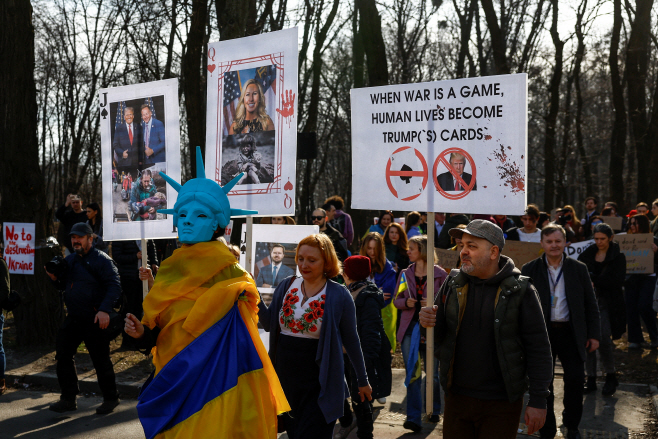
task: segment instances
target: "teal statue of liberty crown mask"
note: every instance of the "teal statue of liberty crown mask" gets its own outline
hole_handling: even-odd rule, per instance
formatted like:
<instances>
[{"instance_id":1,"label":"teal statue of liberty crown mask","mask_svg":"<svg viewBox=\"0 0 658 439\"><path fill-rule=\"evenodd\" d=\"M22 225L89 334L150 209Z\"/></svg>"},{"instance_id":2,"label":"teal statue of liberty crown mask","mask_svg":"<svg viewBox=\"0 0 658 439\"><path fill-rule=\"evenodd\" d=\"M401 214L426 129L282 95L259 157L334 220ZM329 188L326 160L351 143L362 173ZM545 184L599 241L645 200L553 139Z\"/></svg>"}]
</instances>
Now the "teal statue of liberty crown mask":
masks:
<instances>
[{"instance_id":1,"label":"teal statue of liberty crown mask","mask_svg":"<svg viewBox=\"0 0 658 439\"><path fill-rule=\"evenodd\" d=\"M200 147L197 146L196 153L197 157L196 178L190 179L183 186L162 172L158 173L178 192L178 197L173 209L160 209L158 212L174 215L173 223L179 230L179 238L181 242L190 244L209 241L218 226L224 228L228 226L231 216L257 214L256 210L232 209L227 195L240 179L244 173L239 174L223 187L212 180L206 178L204 165ZM193 233L188 230L186 239L181 236L181 226L186 226L188 221L192 223Z\"/></svg>"}]
</instances>

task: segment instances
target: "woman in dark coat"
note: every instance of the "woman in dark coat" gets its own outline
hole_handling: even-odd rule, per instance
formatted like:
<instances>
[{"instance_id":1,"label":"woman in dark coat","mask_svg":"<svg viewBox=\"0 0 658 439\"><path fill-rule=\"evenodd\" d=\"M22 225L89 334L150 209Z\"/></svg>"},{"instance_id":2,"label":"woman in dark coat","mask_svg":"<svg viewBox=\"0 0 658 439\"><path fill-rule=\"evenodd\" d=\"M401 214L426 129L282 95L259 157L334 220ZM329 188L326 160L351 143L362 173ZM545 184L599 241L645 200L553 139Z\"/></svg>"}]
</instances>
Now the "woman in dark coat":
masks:
<instances>
[{"instance_id":1,"label":"woman in dark coat","mask_svg":"<svg viewBox=\"0 0 658 439\"><path fill-rule=\"evenodd\" d=\"M656 313L652 308L653 297L656 284L656 275L658 267L658 259L654 254L658 249L658 239L654 235L652 246L654 257L654 269L653 274L632 274L628 276L625 285L625 293L628 327L628 349L641 349L644 341L641 327L640 316L644 322L651 340L651 348L658 347L658 329L656 319ZM647 216L643 214L637 214L628 220L628 234L651 234L650 222Z\"/></svg>"},{"instance_id":2,"label":"woman in dark coat","mask_svg":"<svg viewBox=\"0 0 658 439\"><path fill-rule=\"evenodd\" d=\"M391 347L385 332L380 310L384 305L383 293L375 284L368 280L371 269L370 259L365 256L353 256L346 259L344 263L343 277L347 287L354 299L356 310L356 317L357 329L369 381L373 391L371 395L375 398L383 398L390 395L392 382L391 361ZM360 439L373 439L373 430L372 405L368 400L361 402L358 392L358 385L356 371L351 367L348 356L344 354L345 362L345 374L350 390L352 402L352 407L356 416L358 430L356 436ZM346 411L346 415L340 419L343 430L352 424L351 413Z\"/></svg>"},{"instance_id":3,"label":"woman in dark coat","mask_svg":"<svg viewBox=\"0 0 658 439\"><path fill-rule=\"evenodd\" d=\"M307 438L328 439L333 436L335 421L343 415L344 401L347 397L348 390L345 385L343 352L346 352L357 375L359 400L371 400L372 389L369 384L356 326L356 317L354 301L345 287L330 280L340 273L340 264L331 241L326 234L315 234L302 239L298 245L295 259L302 278L292 276L282 281L276 289L269 307L260 301L258 315L265 331L270 332L269 353L292 411L283 417L284 426L290 439L303 439Z\"/></svg>"},{"instance_id":4,"label":"woman in dark coat","mask_svg":"<svg viewBox=\"0 0 658 439\"><path fill-rule=\"evenodd\" d=\"M618 384L615 371L612 339L618 339L625 331L626 319L623 293L622 289L626 274L626 259L624 254L620 252L619 245L613 241L613 231L608 224L599 224L592 228L595 244L587 248L577 259L586 264L596 293L600 313L601 329L601 339L598 351L606 373L606 381L602 390L603 396L609 396L615 393ZM588 377L585 392L588 393L596 390L596 383L597 361L596 352L587 353L586 369Z\"/></svg>"}]
</instances>

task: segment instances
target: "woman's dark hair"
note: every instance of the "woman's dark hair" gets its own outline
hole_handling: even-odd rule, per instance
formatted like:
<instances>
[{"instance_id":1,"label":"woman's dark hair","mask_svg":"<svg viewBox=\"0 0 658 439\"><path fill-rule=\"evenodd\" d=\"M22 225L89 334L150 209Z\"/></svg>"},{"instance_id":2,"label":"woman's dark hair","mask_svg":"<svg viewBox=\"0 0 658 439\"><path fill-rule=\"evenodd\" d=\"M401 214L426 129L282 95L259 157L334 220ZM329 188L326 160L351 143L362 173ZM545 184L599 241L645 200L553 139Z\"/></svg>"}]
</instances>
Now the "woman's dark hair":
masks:
<instances>
[{"instance_id":1,"label":"woman's dark hair","mask_svg":"<svg viewBox=\"0 0 658 439\"><path fill-rule=\"evenodd\" d=\"M550 221L550 216L548 213L544 212L540 212L539 215L537 223L538 227L541 228L541 226L546 220Z\"/></svg>"},{"instance_id":2,"label":"woman's dark hair","mask_svg":"<svg viewBox=\"0 0 658 439\"><path fill-rule=\"evenodd\" d=\"M628 221L635 220L637 224L637 233L651 233L651 231L650 222L647 216L643 214L636 214Z\"/></svg>"},{"instance_id":3,"label":"woman's dark hair","mask_svg":"<svg viewBox=\"0 0 658 439\"><path fill-rule=\"evenodd\" d=\"M98 203L94 202L87 204L86 208L90 208L95 211L96 211L98 216L100 216L101 210L101 209Z\"/></svg>"},{"instance_id":4,"label":"woman's dark hair","mask_svg":"<svg viewBox=\"0 0 658 439\"><path fill-rule=\"evenodd\" d=\"M408 250L408 239L405 231L400 224L393 222L385 229L384 235L384 244L392 244L391 240L389 236L389 231L393 228L397 230L399 235L399 239L397 244L398 250L405 252Z\"/></svg>"},{"instance_id":5,"label":"woman's dark hair","mask_svg":"<svg viewBox=\"0 0 658 439\"><path fill-rule=\"evenodd\" d=\"M602 223L593 227L592 232L593 235L597 233L601 233L605 234L608 238L612 237L614 233L612 229L608 224Z\"/></svg>"},{"instance_id":6,"label":"woman's dark hair","mask_svg":"<svg viewBox=\"0 0 658 439\"><path fill-rule=\"evenodd\" d=\"M406 233L408 234L412 227L418 223L420 221L421 217L420 213L416 211L413 211L408 214L406 218L405 225Z\"/></svg>"},{"instance_id":7,"label":"woman's dark hair","mask_svg":"<svg viewBox=\"0 0 658 439\"><path fill-rule=\"evenodd\" d=\"M390 215L391 217L391 223L395 222L395 218L393 214L390 210L382 210L379 219L379 223L385 215Z\"/></svg>"},{"instance_id":8,"label":"woman's dark hair","mask_svg":"<svg viewBox=\"0 0 658 439\"><path fill-rule=\"evenodd\" d=\"M220 237L224 236L225 232L225 228L219 227L218 227L213 234L211 239L209 240L211 241L215 241Z\"/></svg>"},{"instance_id":9,"label":"woman's dark hair","mask_svg":"<svg viewBox=\"0 0 658 439\"><path fill-rule=\"evenodd\" d=\"M337 195L333 195L335 196L330 197L325 200L325 204L330 204L334 206L337 210L342 210L344 206L344 202L343 198Z\"/></svg>"},{"instance_id":10,"label":"woman's dark hair","mask_svg":"<svg viewBox=\"0 0 658 439\"><path fill-rule=\"evenodd\" d=\"M613 216L613 208L611 207L605 207L601 212L601 216Z\"/></svg>"}]
</instances>

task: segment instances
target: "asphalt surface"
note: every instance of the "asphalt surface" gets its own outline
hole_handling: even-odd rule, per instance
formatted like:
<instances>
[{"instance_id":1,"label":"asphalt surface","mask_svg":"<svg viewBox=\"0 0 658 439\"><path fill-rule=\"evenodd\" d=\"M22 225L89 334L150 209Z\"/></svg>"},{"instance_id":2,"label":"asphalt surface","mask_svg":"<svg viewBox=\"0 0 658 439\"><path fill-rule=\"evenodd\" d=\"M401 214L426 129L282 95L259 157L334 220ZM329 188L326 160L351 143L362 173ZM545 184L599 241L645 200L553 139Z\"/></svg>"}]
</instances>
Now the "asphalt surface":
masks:
<instances>
[{"instance_id":1,"label":"asphalt surface","mask_svg":"<svg viewBox=\"0 0 658 439\"><path fill-rule=\"evenodd\" d=\"M77 397L78 410L61 414L48 410L49 405L60 397L46 386L33 385L27 388L13 388L0 397L0 439L9 438L110 438L115 437L123 439L143 438L144 434L137 416L136 399L124 399L111 415L100 416L95 414L95 410L102 402L102 398L91 393ZM631 434L644 431L646 421L655 417L647 403L651 399L647 385L622 384L613 397L605 398L601 396L600 390L595 394L586 395L581 430L584 438L629 438ZM441 424L423 423L423 431L416 434L402 428L405 417L405 405L404 370L393 370L393 394L388 397L385 405L375 404L376 414L374 437L378 439L401 438L441 438ZM555 382L556 392L556 412L559 426L561 422L562 381L558 375ZM354 429L347 437L357 438ZM529 438L521 433L518 438ZM286 439L285 433L279 439ZM524 426L520 424L520 433Z\"/></svg>"}]
</instances>

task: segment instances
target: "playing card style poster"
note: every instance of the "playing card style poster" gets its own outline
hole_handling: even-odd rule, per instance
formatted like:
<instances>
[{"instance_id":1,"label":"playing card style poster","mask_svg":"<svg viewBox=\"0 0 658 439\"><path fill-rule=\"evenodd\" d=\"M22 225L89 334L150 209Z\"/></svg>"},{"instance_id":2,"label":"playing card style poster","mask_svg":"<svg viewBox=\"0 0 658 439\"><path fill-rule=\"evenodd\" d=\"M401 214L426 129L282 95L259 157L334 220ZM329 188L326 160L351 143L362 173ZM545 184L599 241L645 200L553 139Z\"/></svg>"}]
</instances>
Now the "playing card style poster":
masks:
<instances>
[{"instance_id":1,"label":"playing card style poster","mask_svg":"<svg viewBox=\"0 0 658 439\"><path fill-rule=\"evenodd\" d=\"M300 276L295 261L295 257L297 245L302 239L310 235L319 233L319 227L314 225L289 225L253 224L252 250L247 249L246 242L246 224L243 224L241 229L240 264L254 276L258 289L266 303L270 300L275 289L283 279L294 274ZM252 251L252 267L246 267L246 251Z\"/></svg>"},{"instance_id":2,"label":"playing card style poster","mask_svg":"<svg viewBox=\"0 0 658 439\"><path fill-rule=\"evenodd\" d=\"M405 211L454 212L476 214L522 214L526 205L527 167L527 74L516 74L356 89L351 90L352 152L352 207L360 209L389 209Z\"/></svg>"},{"instance_id":3,"label":"playing card style poster","mask_svg":"<svg viewBox=\"0 0 658 439\"><path fill-rule=\"evenodd\" d=\"M158 172L163 172L179 182L181 173L180 160L178 79L160 81L105 89L99 91L99 114L101 125L103 216L104 239L109 241L148 238L168 238L178 236L173 226L173 217L160 213L160 209L173 208L178 193L167 185Z\"/></svg>"},{"instance_id":4,"label":"playing card style poster","mask_svg":"<svg viewBox=\"0 0 658 439\"><path fill-rule=\"evenodd\" d=\"M238 39L209 44L207 55L207 121L205 166L208 179L212 176L223 186L241 173L245 174L228 195L232 207L257 210L259 216L292 216L295 212L297 113L298 35L296 27L286 30Z\"/></svg>"}]
</instances>

